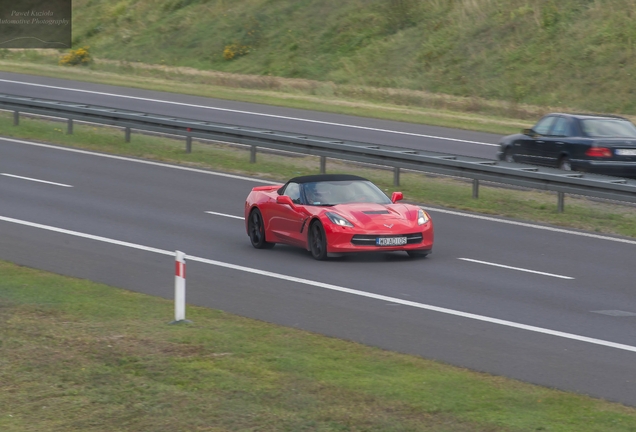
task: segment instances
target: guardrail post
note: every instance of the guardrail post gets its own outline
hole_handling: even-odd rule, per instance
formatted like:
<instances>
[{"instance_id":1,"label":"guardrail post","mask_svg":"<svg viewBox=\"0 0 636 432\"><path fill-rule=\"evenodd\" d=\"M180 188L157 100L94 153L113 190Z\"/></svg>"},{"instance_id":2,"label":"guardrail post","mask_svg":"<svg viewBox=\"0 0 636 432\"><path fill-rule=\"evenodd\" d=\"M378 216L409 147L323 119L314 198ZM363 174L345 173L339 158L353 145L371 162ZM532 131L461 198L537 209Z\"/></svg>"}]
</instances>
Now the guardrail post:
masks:
<instances>
[{"instance_id":1,"label":"guardrail post","mask_svg":"<svg viewBox=\"0 0 636 432\"><path fill-rule=\"evenodd\" d=\"M400 184L400 169L399 167L395 167L394 170L394 186L399 186Z\"/></svg>"},{"instance_id":2,"label":"guardrail post","mask_svg":"<svg viewBox=\"0 0 636 432\"><path fill-rule=\"evenodd\" d=\"M473 179L472 198L474 199L478 199L479 193L479 180L477 179Z\"/></svg>"},{"instance_id":3,"label":"guardrail post","mask_svg":"<svg viewBox=\"0 0 636 432\"><path fill-rule=\"evenodd\" d=\"M255 163L256 161L256 146L252 145L250 149L250 163Z\"/></svg>"},{"instance_id":4,"label":"guardrail post","mask_svg":"<svg viewBox=\"0 0 636 432\"><path fill-rule=\"evenodd\" d=\"M14 115L13 124L14 126L18 126L19 124L19 111L15 110L17 111L14 111Z\"/></svg>"},{"instance_id":5,"label":"guardrail post","mask_svg":"<svg viewBox=\"0 0 636 432\"><path fill-rule=\"evenodd\" d=\"M175 271L175 320L171 324L186 323L190 323L192 322L185 319L185 299L186 295L185 290L185 285L186 281L185 277L185 253L176 250L175 261L176 266Z\"/></svg>"},{"instance_id":6,"label":"guardrail post","mask_svg":"<svg viewBox=\"0 0 636 432\"><path fill-rule=\"evenodd\" d=\"M73 119L69 118L67 122L67 134L73 134Z\"/></svg>"},{"instance_id":7,"label":"guardrail post","mask_svg":"<svg viewBox=\"0 0 636 432\"><path fill-rule=\"evenodd\" d=\"M187 136L186 139L186 153L191 153L192 151L192 138L191 136Z\"/></svg>"},{"instance_id":8,"label":"guardrail post","mask_svg":"<svg viewBox=\"0 0 636 432\"><path fill-rule=\"evenodd\" d=\"M564 209L564 199L565 193L563 192L557 192L558 201L557 202L557 212L559 213L563 213Z\"/></svg>"},{"instance_id":9,"label":"guardrail post","mask_svg":"<svg viewBox=\"0 0 636 432\"><path fill-rule=\"evenodd\" d=\"M125 130L125 142L129 143L131 140L131 131L130 127L126 127Z\"/></svg>"},{"instance_id":10,"label":"guardrail post","mask_svg":"<svg viewBox=\"0 0 636 432\"><path fill-rule=\"evenodd\" d=\"M324 156L320 156L320 174L325 174L326 172L326 157Z\"/></svg>"}]
</instances>

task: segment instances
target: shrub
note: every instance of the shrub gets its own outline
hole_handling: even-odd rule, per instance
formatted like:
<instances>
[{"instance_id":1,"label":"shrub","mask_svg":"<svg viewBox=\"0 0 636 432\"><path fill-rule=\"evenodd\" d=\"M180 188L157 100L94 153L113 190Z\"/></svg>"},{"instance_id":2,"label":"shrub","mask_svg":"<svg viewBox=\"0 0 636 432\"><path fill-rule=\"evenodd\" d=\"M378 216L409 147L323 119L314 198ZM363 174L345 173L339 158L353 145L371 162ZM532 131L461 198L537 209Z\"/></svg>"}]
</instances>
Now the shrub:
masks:
<instances>
[{"instance_id":1,"label":"shrub","mask_svg":"<svg viewBox=\"0 0 636 432\"><path fill-rule=\"evenodd\" d=\"M70 66L81 65L88 65L92 60L89 51L89 47L85 46L74 50L70 50L70 52L62 56L59 61L60 65Z\"/></svg>"},{"instance_id":2,"label":"shrub","mask_svg":"<svg viewBox=\"0 0 636 432\"><path fill-rule=\"evenodd\" d=\"M224 59L229 61L241 56L248 54L250 50L249 46L242 45L235 43L225 46L223 53Z\"/></svg>"}]
</instances>

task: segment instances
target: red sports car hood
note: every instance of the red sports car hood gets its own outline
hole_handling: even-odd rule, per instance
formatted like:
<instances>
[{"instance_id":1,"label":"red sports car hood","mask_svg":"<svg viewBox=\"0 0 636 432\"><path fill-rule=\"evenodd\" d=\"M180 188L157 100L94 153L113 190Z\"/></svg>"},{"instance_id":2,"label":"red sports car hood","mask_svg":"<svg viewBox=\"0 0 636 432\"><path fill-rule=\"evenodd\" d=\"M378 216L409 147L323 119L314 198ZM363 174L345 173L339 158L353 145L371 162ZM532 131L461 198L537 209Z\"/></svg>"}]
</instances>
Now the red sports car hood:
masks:
<instances>
[{"instance_id":1,"label":"red sports car hood","mask_svg":"<svg viewBox=\"0 0 636 432\"><path fill-rule=\"evenodd\" d=\"M417 220L417 207L403 204L387 204L387 205L368 203L356 203L354 204L341 204L330 207L322 207L323 211L336 213L347 219L356 226L371 229L387 229L385 224L394 226L395 228L404 227L413 227Z\"/></svg>"}]
</instances>

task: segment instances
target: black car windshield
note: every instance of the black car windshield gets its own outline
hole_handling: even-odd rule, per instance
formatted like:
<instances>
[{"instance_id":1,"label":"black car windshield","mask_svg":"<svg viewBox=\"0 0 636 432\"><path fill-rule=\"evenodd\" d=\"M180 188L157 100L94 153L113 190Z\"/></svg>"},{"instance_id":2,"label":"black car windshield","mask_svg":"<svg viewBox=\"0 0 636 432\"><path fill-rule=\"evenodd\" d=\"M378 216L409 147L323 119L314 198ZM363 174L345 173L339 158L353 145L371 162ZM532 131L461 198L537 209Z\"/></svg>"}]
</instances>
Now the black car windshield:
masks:
<instances>
[{"instance_id":1,"label":"black car windshield","mask_svg":"<svg viewBox=\"0 0 636 432\"><path fill-rule=\"evenodd\" d=\"M636 138L636 127L629 121L617 119L584 119L582 122L582 127L583 131L587 136L595 138Z\"/></svg>"},{"instance_id":2,"label":"black car windshield","mask_svg":"<svg viewBox=\"0 0 636 432\"><path fill-rule=\"evenodd\" d=\"M391 200L378 188L372 183L368 181L348 180L350 181L331 181L311 182L303 184L303 192L305 197L305 201L308 205L327 206L350 203L366 203L391 204Z\"/></svg>"}]
</instances>

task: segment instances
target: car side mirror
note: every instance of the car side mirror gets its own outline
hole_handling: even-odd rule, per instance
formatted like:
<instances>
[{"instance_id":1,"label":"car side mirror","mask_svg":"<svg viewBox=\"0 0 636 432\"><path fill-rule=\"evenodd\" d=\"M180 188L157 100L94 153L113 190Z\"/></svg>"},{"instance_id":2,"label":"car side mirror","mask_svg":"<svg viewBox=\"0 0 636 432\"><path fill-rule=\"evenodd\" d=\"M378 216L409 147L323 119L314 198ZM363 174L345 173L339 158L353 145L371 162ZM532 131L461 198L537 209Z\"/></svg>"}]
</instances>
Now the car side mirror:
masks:
<instances>
[{"instance_id":1,"label":"car side mirror","mask_svg":"<svg viewBox=\"0 0 636 432\"><path fill-rule=\"evenodd\" d=\"M311 217L311 213L307 211L305 207L301 205L295 204L289 196L283 195L277 195L276 200L277 204L288 205L295 211L304 214Z\"/></svg>"},{"instance_id":2,"label":"car side mirror","mask_svg":"<svg viewBox=\"0 0 636 432\"><path fill-rule=\"evenodd\" d=\"M535 136L536 134L536 133L533 129L529 128L525 129L523 129L522 132L525 135L531 136Z\"/></svg>"},{"instance_id":3,"label":"car side mirror","mask_svg":"<svg viewBox=\"0 0 636 432\"><path fill-rule=\"evenodd\" d=\"M393 192L391 199L392 202L394 203L398 201L403 199L403 193L401 192Z\"/></svg>"},{"instance_id":4,"label":"car side mirror","mask_svg":"<svg viewBox=\"0 0 636 432\"><path fill-rule=\"evenodd\" d=\"M295 208L295 205L290 197L286 195L278 195L276 198L276 202L279 204L289 205L290 207Z\"/></svg>"}]
</instances>

